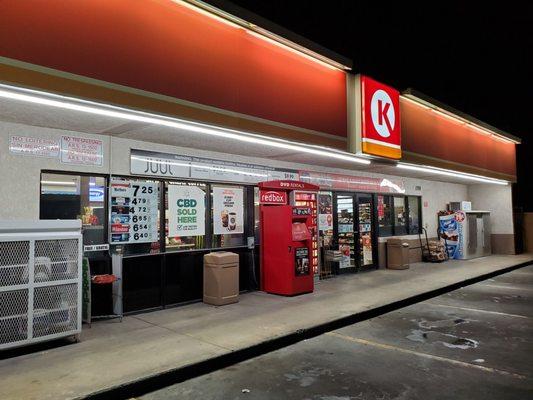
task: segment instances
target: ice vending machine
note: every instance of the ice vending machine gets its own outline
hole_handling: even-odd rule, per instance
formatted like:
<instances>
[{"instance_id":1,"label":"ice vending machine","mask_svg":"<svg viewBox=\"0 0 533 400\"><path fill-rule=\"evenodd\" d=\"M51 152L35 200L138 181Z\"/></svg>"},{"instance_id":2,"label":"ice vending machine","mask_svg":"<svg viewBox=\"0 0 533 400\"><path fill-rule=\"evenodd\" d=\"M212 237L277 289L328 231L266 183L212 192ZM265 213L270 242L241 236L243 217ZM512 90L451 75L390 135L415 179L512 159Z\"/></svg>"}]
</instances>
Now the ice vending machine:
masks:
<instances>
[{"instance_id":1,"label":"ice vending machine","mask_svg":"<svg viewBox=\"0 0 533 400\"><path fill-rule=\"evenodd\" d=\"M304 293L312 292L314 287L314 271L318 268L317 229L317 198L319 187L311 184L297 181L282 180L263 182L259 183L260 194L261 274L262 289L269 293L291 296Z\"/></svg>"},{"instance_id":2,"label":"ice vending machine","mask_svg":"<svg viewBox=\"0 0 533 400\"><path fill-rule=\"evenodd\" d=\"M481 211L459 210L457 211L443 211L439 212L439 236L446 241L448 254L450 259L470 259L478 257L486 256L491 254L491 239L490 212L486 211Z\"/></svg>"}]
</instances>

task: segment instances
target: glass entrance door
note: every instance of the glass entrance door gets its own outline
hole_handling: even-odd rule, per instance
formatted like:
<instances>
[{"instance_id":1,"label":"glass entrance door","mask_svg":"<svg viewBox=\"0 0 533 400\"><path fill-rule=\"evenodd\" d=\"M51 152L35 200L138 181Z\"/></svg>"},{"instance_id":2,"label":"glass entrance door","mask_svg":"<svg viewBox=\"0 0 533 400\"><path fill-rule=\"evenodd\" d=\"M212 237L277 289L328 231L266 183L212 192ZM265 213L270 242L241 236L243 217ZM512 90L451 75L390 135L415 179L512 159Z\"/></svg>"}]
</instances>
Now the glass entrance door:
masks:
<instances>
[{"instance_id":1,"label":"glass entrance door","mask_svg":"<svg viewBox=\"0 0 533 400\"><path fill-rule=\"evenodd\" d=\"M371 194L356 194L357 214L358 223L357 248L358 267L361 269L373 268L375 264L374 255L374 248L375 236L373 220L374 216L373 198Z\"/></svg>"},{"instance_id":2,"label":"glass entrance door","mask_svg":"<svg viewBox=\"0 0 533 400\"><path fill-rule=\"evenodd\" d=\"M376 264L376 239L374 225L374 206L372 194L354 194L350 193L344 194L335 194L335 233L338 244L338 249L341 254L341 260L339 264L339 273L352 272L374 268Z\"/></svg>"},{"instance_id":3,"label":"glass entrance door","mask_svg":"<svg viewBox=\"0 0 533 400\"><path fill-rule=\"evenodd\" d=\"M339 272L346 272L356 268L355 257L356 247L354 227L354 199L352 194L344 195L338 194L336 197L336 222L337 239L341 256L341 260L339 264Z\"/></svg>"}]
</instances>

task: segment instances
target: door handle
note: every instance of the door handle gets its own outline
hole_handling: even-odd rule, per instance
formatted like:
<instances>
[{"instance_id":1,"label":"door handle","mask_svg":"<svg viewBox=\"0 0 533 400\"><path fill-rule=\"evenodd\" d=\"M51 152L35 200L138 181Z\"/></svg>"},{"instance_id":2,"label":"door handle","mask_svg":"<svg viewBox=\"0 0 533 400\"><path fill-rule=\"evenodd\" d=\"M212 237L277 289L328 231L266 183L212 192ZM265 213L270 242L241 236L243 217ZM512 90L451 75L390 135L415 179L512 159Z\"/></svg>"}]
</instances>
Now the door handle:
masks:
<instances>
[{"instance_id":1,"label":"door handle","mask_svg":"<svg viewBox=\"0 0 533 400\"><path fill-rule=\"evenodd\" d=\"M288 252L291 253L292 251L292 246L288 246Z\"/></svg>"}]
</instances>

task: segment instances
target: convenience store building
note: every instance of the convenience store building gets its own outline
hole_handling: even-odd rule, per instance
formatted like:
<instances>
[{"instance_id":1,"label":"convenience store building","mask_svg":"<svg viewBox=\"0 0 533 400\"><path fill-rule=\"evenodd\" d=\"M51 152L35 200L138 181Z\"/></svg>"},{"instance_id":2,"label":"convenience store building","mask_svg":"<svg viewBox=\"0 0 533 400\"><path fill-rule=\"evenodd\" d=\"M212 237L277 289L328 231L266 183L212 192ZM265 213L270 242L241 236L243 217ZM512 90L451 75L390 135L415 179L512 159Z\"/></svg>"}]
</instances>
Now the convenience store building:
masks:
<instances>
[{"instance_id":1,"label":"convenience store building","mask_svg":"<svg viewBox=\"0 0 533 400\"><path fill-rule=\"evenodd\" d=\"M154 0L135 4L122 0L65 3L53 0L37 13L28 2L12 3L0 15L0 200L0 219L82 219L85 247L94 274L111 272L111 254L123 254L124 308L126 312L167 306L201 299L203 254L215 249L229 249L240 254L240 290L256 289L259 283L258 182L275 179L299 180L320 185L319 204L322 249L350 248L339 272L352 272L384 266L386 239L399 236L418 247L418 235L424 227L433 238L437 231L437 213L452 201L470 200L475 209L490 211L492 253L514 254L514 235L511 184L516 180L515 147L519 139L412 90L402 92L364 76L353 74L350 61L288 35L280 35L277 26L270 30L197 1ZM106 288L95 288L96 312L107 313L110 294ZM229 203L235 220L231 230L220 216ZM190 211L179 219L174 205ZM420 260L420 251L412 250L411 261ZM135 199L135 205L122 201L124 197Z\"/></svg>"}]
</instances>

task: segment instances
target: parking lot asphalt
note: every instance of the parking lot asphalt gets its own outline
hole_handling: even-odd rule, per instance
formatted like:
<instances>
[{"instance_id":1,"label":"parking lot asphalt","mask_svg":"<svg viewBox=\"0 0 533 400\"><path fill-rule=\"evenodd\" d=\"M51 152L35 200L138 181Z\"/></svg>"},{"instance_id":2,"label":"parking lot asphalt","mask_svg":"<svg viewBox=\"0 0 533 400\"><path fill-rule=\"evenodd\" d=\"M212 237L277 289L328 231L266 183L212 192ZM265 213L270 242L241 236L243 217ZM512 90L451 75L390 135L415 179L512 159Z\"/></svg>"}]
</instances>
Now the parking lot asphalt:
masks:
<instances>
[{"instance_id":1,"label":"parking lot asphalt","mask_svg":"<svg viewBox=\"0 0 533 400\"><path fill-rule=\"evenodd\" d=\"M227 368L174 385L143 396L142 400L187 399L319 399L324 400L387 399L533 399L533 266L529 266L366 321L349 326Z\"/></svg>"}]
</instances>

